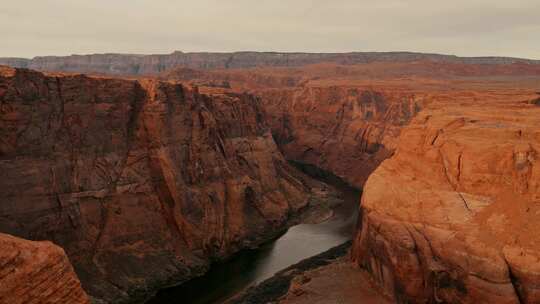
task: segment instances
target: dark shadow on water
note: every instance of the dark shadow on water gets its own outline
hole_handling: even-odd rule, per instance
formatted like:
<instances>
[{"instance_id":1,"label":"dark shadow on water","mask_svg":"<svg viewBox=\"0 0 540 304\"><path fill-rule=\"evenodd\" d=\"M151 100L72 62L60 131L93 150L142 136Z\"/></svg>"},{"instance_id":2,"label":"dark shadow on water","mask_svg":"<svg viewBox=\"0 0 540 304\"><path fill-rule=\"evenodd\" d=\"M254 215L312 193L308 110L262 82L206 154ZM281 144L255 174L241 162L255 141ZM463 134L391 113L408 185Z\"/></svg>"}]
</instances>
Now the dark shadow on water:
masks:
<instances>
[{"instance_id":1,"label":"dark shadow on water","mask_svg":"<svg viewBox=\"0 0 540 304\"><path fill-rule=\"evenodd\" d=\"M157 296L147 302L151 304L160 303L196 304L211 303L218 303L250 284L256 279L257 270L257 266L260 261L268 258L274 246L273 242L261 246L261 247L255 250L243 250L230 259L222 263L217 263L203 276L193 279L186 283L179 286L160 291Z\"/></svg>"},{"instance_id":2,"label":"dark shadow on water","mask_svg":"<svg viewBox=\"0 0 540 304\"><path fill-rule=\"evenodd\" d=\"M320 253L351 239L356 222L360 194L358 190L349 186L336 176L312 166L296 163L291 163L306 174L333 186L340 191L345 202L334 210L334 216L328 221L318 224L302 224L292 227L280 237L254 250L243 250L227 261L214 264L205 275L191 280L180 286L162 290L147 303L154 304L216 304L221 303L251 285L259 283L281 270L304 259Z\"/></svg>"},{"instance_id":3,"label":"dark shadow on water","mask_svg":"<svg viewBox=\"0 0 540 304\"><path fill-rule=\"evenodd\" d=\"M333 186L341 191L348 192L355 192L360 191L346 182L346 181L330 172L320 168L314 165L300 162L292 160L288 162L293 166L307 175L313 178Z\"/></svg>"}]
</instances>

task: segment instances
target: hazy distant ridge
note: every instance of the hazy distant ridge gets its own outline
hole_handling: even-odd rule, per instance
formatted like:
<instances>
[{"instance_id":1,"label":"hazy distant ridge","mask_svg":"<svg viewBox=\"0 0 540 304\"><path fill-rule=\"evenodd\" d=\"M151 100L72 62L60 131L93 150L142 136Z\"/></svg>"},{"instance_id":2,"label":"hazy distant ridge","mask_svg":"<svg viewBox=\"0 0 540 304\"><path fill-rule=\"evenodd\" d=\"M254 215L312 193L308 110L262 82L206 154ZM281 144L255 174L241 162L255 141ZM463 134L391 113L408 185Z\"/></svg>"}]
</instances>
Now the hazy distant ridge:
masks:
<instances>
[{"instance_id":1,"label":"hazy distant ridge","mask_svg":"<svg viewBox=\"0 0 540 304\"><path fill-rule=\"evenodd\" d=\"M260 52L210 53L205 52L187 53L177 51L170 54L148 55L124 54L102 54L34 57L33 59L17 58L0 58L0 65L39 70L71 72L87 72L113 74L130 74L135 75L156 74L179 66L197 69L236 68L246 68L263 66L286 67L300 66L319 63L332 63L349 65L354 64L376 62L407 62L423 60L467 64L540 64L540 60L535 60L506 57L461 57L450 55L430 54L406 52L364 52L342 53L294 53Z\"/></svg>"}]
</instances>

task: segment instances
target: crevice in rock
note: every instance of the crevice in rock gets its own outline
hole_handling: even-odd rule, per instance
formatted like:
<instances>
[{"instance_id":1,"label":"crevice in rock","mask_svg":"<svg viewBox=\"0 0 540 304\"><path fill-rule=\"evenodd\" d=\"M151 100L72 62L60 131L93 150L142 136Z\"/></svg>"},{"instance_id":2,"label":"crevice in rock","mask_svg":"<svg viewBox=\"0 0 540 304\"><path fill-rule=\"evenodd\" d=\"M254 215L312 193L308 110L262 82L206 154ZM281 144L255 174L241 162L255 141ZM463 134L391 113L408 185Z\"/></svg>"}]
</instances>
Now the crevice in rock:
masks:
<instances>
[{"instance_id":1,"label":"crevice in rock","mask_svg":"<svg viewBox=\"0 0 540 304\"><path fill-rule=\"evenodd\" d=\"M522 289L521 284L516 276L513 271L509 263L506 258L503 255L503 259L507 267L510 281L516 295L516 297L520 304L524 304L527 303L526 299L522 293Z\"/></svg>"},{"instance_id":2,"label":"crevice in rock","mask_svg":"<svg viewBox=\"0 0 540 304\"><path fill-rule=\"evenodd\" d=\"M467 211L472 213L472 211L468 203L464 197L457 189L457 185L454 185L451 181L450 177L450 173L449 173L445 163L444 157L441 151L439 149L439 153L441 161L441 162L447 181L457 195L458 195Z\"/></svg>"},{"instance_id":3,"label":"crevice in rock","mask_svg":"<svg viewBox=\"0 0 540 304\"><path fill-rule=\"evenodd\" d=\"M457 168L458 172L457 173L456 178L458 182L460 181L462 169L462 158L463 154L461 152L458 157Z\"/></svg>"},{"instance_id":4,"label":"crevice in rock","mask_svg":"<svg viewBox=\"0 0 540 304\"><path fill-rule=\"evenodd\" d=\"M439 136L442 132L442 130L438 130L436 134L432 140L430 144L431 146L435 145L436 142L439 137Z\"/></svg>"}]
</instances>

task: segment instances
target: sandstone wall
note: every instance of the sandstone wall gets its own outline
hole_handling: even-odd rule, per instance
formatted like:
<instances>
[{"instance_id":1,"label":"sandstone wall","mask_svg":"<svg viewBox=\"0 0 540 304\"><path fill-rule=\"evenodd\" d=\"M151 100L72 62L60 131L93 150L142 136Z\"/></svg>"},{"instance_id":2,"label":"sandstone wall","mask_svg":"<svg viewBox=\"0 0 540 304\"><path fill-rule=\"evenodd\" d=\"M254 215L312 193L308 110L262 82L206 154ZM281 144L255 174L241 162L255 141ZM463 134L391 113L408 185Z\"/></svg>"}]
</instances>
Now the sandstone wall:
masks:
<instances>
[{"instance_id":1,"label":"sandstone wall","mask_svg":"<svg viewBox=\"0 0 540 304\"><path fill-rule=\"evenodd\" d=\"M359 265L369 270L375 281L399 302L416 303L538 303L540 299L540 224L540 130L540 108L520 97L508 92L481 96L481 101L465 102L434 103L424 110L402 131L395 155L384 162L369 178L365 186L362 201L363 218L354 242L352 255Z\"/></svg>"},{"instance_id":2,"label":"sandstone wall","mask_svg":"<svg viewBox=\"0 0 540 304\"><path fill-rule=\"evenodd\" d=\"M88 298L81 286L66 255L62 249L49 242L33 242L0 233L0 303L20 304L29 303L58 304L68 303L79 304L89 304Z\"/></svg>"},{"instance_id":3,"label":"sandstone wall","mask_svg":"<svg viewBox=\"0 0 540 304\"><path fill-rule=\"evenodd\" d=\"M367 88L336 86L305 87L289 90L267 90L260 93L271 124L274 137L287 158L293 160L314 165L333 173L355 187L361 188L369 175L381 162L393 154L400 131L423 106L425 100L409 93L375 90Z\"/></svg>"},{"instance_id":4,"label":"sandstone wall","mask_svg":"<svg viewBox=\"0 0 540 304\"><path fill-rule=\"evenodd\" d=\"M147 80L137 81L69 76L49 76L28 70L0 68L0 210L0 231L35 240L52 240L66 250L85 289L90 295L107 300L122 301L145 297L165 285L180 283L206 270L210 261L225 257L242 248L254 246L285 228L291 216L307 206L309 189L302 176L289 166L278 150L263 119L264 115L258 100L250 95L236 94L205 96L180 85Z\"/></svg>"}]
</instances>

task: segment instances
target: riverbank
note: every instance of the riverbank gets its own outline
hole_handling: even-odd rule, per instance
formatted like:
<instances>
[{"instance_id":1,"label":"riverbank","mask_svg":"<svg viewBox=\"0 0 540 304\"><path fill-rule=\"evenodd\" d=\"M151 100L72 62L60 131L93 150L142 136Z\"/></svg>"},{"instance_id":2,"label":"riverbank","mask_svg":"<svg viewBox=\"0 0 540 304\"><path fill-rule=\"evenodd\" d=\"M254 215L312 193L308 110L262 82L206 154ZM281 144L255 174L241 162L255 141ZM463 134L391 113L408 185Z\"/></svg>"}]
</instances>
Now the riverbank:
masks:
<instances>
[{"instance_id":1,"label":"riverbank","mask_svg":"<svg viewBox=\"0 0 540 304\"><path fill-rule=\"evenodd\" d=\"M256 284L270 277L278 271L305 258L316 254L345 241L350 239L355 220L352 215L356 213L356 204L357 199L355 195L343 192L318 182L324 187L311 188L315 194L310 201L309 206L296 215L291 216L288 229L273 237L268 237L267 241L234 254L231 258L214 263L204 275L192 279L178 286L163 289L147 302L147 304L177 303L188 304L206 304L221 303L240 292L249 286ZM349 227L344 230L343 225Z\"/></svg>"},{"instance_id":2,"label":"riverbank","mask_svg":"<svg viewBox=\"0 0 540 304\"><path fill-rule=\"evenodd\" d=\"M366 273L362 270L352 266L347 256L352 242L348 241L327 251L299 262L277 273L272 277L258 285L251 287L241 294L226 302L226 304L320 304L330 303L355 304L361 303L370 304L388 304L392 302L381 295L371 283Z\"/></svg>"},{"instance_id":3,"label":"riverbank","mask_svg":"<svg viewBox=\"0 0 540 304\"><path fill-rule=\"evenodd\" d=\"M222 303L249 287L257 284L271 277L277 272L304 259L318 254L351 239L356 221L360 192L340 183L325 184L326 180L318 176L310 180L312 196L307 207L289 219L290 228L273 238L257 247L240 251L229 259L215 263L210 268L208 272L181 285L161 290L148 304L176 303L189 304L213 304Z\"/></svg>"}]
</instances>

